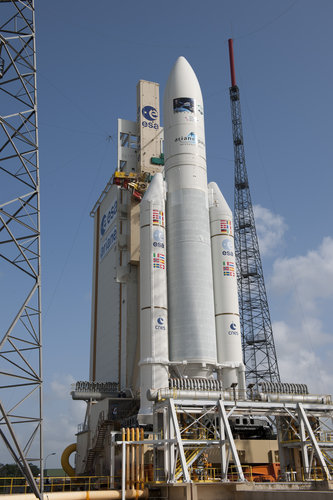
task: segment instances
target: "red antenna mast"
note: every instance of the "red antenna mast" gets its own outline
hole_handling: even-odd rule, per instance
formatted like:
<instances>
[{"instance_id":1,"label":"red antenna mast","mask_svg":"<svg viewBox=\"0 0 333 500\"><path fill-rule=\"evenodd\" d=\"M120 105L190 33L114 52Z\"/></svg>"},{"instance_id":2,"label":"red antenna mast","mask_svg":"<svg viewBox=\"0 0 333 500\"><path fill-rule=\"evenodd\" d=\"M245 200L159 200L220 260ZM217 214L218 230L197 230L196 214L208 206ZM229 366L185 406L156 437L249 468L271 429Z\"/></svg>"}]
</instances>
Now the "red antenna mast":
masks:
<instances>
[{"instance_id":1,"label":"red antenna mast","mask_svg":"<svg viewBox=\"0 0 333 500\"><path fill-rule=\"evenodd\" d=\"M235 70L234 59L233 45L233 41L232 39L228 39L229 51L230 68L231 78L231 85L232 87L236 86Z\"/></svg>"}]
</instances>

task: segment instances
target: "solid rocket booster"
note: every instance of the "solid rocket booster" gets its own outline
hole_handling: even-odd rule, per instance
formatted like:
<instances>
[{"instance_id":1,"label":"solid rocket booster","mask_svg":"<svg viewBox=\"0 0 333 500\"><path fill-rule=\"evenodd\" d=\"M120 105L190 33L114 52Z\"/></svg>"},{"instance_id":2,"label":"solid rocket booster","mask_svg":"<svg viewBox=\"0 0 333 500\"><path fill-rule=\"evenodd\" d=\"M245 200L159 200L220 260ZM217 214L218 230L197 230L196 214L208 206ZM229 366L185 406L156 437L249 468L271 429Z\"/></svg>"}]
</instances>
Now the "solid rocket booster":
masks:
<instances>
[{"instance_id":1,"label":"solid rocket booster","mask_svg":"<svg viewBox=\"0 0 333 500\"><path fill-rule=\"evenodd\" d=\"M217 361L222 367L221 377L225 388L229 388L232 383L237 383L240 390L245 390L244 367L243 363L241 337L239 312L235 254L234 246L233 223L232 212L216 183L212 182L208 186L209 195L211 235L211 244L213 271L215 312L217 347Z\"/></svg>"},{"instance_id":2,"label":"solid rocket booster","mask_svg":"<svg viewBox=\"0 0 333 500\"><path fill-rule=\"evenodd\" d=\"M167 186L168 284L170 361L180 363L178 368L180 374L191 377L209 377L216 364L216 344L212 269L209 219L203 104L201 90L193 69L184 57L179 57L172 70L167 83L164 96L164 136L165 174ZM186 359L188 364L180 365Z\"/></svg>"},{"instance_id":3,"label":"solid rocket booster","mask_svg":"<svg viewBox=\"0 0 333 500\"><path fill-rule=\"evenodd\" d=\"M140 204L140 330L140 382L141 402L140 411L138 416L141 424L152 423L152 402L147 400L147 390L153 388L168 388L168 316L166 261L165 214L165 189L162 173L156 173L149 187Z\"/></svg>"}]
</instances>

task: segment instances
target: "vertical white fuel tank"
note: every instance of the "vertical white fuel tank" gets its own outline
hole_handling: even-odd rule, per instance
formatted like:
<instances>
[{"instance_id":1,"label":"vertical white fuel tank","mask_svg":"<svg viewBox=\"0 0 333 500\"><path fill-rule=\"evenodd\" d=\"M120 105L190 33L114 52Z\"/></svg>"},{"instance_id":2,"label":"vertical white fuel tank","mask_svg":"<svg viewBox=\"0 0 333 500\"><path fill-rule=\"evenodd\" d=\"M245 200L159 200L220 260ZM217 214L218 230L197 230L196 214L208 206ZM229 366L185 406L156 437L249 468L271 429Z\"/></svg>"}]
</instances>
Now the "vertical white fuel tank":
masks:
<instances>
[{"instance_id":1,"label":"vertical white fuel tank","mask_svg":"<svg viewBox=\"0 0 333 500\"><path fill-rule=\"evenodd\" d=\"M152 402L148 401L146 395L148 389L168 387L168 321L166 255L165 220L165 191L162 173L156 173L148 189L141 202L140 209L140 335L140 381L141 403L139 417L140 423L152 423Z\"/></svg>"},{"instance_id":2,"label":"vertical white fuel tank","mask_svg":"<svg viewBox=\"0 0 333 500\"><path fill-rule=\"evenodd\" d=\"M178 368L181 374L191 377L200 377L211 376L212 366L216 364L216 345L212 270L211 257L205 145L204 118L203 101L200 87L193 69L184 57L179 57L172 70L167 83L164 96L164 134L165 174L167 185L168 282L170 360L176 362L187 360L188 364Z\"/></svg>"},{"instance_id":3,"label":"vertical white fuel tank","mask_svg":"<svg viewBox=\"0 0 333 500\"><path fill-rule=\"evenodd\" d=\"M237 284L232 213L218 186L213 182L208 185L210 211L211 242L214 284L214 294L217 349L217 360L219 364L223 365L221 377L225 388L229 388L232 383L237 383L240 390L245 389L244 369L242 351Z\"/></svg>"}]
</instances>

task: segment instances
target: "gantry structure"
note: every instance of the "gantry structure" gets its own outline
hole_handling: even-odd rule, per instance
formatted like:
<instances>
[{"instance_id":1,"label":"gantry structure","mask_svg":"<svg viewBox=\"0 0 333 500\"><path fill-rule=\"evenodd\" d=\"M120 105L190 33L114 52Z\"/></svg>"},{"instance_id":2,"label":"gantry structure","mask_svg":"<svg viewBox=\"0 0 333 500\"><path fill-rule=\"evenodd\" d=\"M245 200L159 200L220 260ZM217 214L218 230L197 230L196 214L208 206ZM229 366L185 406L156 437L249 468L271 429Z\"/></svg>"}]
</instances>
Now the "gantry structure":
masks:
<instances>
[{"instance_id":1,"label":"gantry structure","mask_svg":"<svg viewBox=\"0 0 333 500\"><path fill-rule=\"evenodd\" d=\"M0 82L1 102L0 135L0 279L2 283L3 309L0 325L0 355L1 361L0 384L1 391L0 410L0 435L10 454L26 477L36 497L41 498L40 490L43 484L42 422L41 305L40 228L40 206L37 110L35 20L34 0L0 0L1 17L0 36ZM30 463L39 466L41 475L40 488L36 484L30 469Z\"/></svg>"},{"instance_id":2,"label":"gantry structure","mask_svg":"<svg viewBox=\"0 0 333 500\"><path fill-rule=\"evenodd\" d=\"M257 235L246 166L239 89L236 83L232 40L229 39L229 49L231 76L230 98L231 106L235 169L234 216L235 249L237 269L240 315L242 334L243 355L246 368L246 379L247 383L257 387L261 383L266 381L275 382L280 382L280 378L267 297Z\"/></svg>"}]
</instances>

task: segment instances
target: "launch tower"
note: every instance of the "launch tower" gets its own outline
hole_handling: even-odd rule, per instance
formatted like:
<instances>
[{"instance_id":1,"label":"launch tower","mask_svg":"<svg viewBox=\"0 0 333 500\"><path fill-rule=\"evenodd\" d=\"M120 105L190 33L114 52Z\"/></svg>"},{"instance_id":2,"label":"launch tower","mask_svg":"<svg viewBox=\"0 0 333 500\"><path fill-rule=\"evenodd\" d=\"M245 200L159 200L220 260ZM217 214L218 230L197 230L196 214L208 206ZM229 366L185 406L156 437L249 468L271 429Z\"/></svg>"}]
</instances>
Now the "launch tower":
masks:
<instances>
[{"instance_id":1,"label":"launch tower","mask_svg":"<svg viewBox=\"0 0 333 500\"><path fill-rule=\"evenodd\" d=\"M229 50L231 77L230 98L232 118L232 125L235 165L234 217L235 235L235 248L238 276L239 304L241 324L244 362L246 367L246 380L248 384L253 384L257 386L262 381L280 382L280 378L271 323L256 229L248 179L245 157L239 89L236 83L232 39L229 39Z\"/></svg>"},{"instance_id":2,"label":"launch tower","mask_svg":"<svg viewBox=\"0 0 333 500\"><path fill-rule=\"evenodd\" d=\"M32 475L28 462L36 462L43 476L42 439L42 418L41 331L40 228L39 173L38 148L35 40L35 17L34 0L1 0L0 51L0 89L1 97L0 138L0 183L1 189L0 212L0 274L6 287L3 291L2 302L0 346L1 372L0 381L1 394L0 411L0 434L11 456L27 479L35 495L41 499L41 494Z\"/></svg>"}]
</instances>

